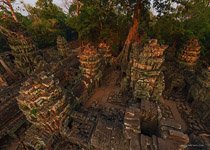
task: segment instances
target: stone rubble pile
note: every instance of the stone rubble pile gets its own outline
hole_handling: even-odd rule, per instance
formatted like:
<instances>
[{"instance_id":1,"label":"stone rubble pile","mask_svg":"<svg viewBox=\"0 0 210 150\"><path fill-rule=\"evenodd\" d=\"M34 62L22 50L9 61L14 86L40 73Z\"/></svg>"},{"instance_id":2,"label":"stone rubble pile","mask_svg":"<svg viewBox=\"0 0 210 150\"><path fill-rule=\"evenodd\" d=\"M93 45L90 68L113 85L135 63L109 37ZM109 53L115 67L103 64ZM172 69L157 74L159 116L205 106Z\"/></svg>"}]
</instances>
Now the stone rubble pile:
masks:
<instances>
[{"instance_id":1,"label":"stone rubble pile","mask_svg":"<svg viewBox=\"0 0 210 150\"><path fill-rule=\"evenodd\" d=\"M115 109L111 107L107 107L109 108L105 108L98 117L99 117L94 131L91 138L91 144L94 148L99 149L107 150L112 149L128 149L128 146L126 142L125 141L123 130L123 124L122 122L123 118L123 114L121 110L119 109Z\"/></svg>"},{"instance_id":2,"label":"stone rubble pile","mask_svg":"<svg viewBox=\"0 0 210 150\"><path fill-rule=\"evenodd\" d=\"M126 105L126 101L127 99L123 96L122 92L114 92L112 93L111 93L107 99L107 102L113 104L120 105L121 106L125 106Z\"/></svg>"},{"instance_id":3,"label":"stone rubble pile","mask_svg":"<svg viewBox=\"0 0 210 150\"><path fill-rule=\"evenodd\" d=\"M171 111L169 106L164 105L160 105L161 114L163 118L166 118L173 119L174 117Z\"/></svg>"}]
</instances>

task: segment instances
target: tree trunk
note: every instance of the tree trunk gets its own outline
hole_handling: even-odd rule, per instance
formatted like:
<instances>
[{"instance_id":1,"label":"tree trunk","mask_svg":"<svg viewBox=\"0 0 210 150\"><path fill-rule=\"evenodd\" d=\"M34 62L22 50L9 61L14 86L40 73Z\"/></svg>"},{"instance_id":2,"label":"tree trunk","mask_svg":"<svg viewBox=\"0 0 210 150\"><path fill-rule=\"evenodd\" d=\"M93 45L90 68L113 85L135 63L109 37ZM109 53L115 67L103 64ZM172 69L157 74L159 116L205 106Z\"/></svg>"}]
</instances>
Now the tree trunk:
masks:
<instances>
[{"instance_id":1,"label":"tree trunk","mask_svg":"<svg viewBox=\"0 0 210 150\"><path fill-rule=\"evenodd\" d=\"M16 80L16 76L15 75L7 65L0 56L0 63L6 71L8 75L9 75L11 79Z\"/></svg>"},{"instance_id":2,"label":"tree trunk","mask_svg":"<svg viewBox=\"0 0 210 150\"><path fill-rule=\"evenodd\" d=\"M140 42L140 39L138 34L139 20L141 9L141 0L137 0L137 2L135 6L133 20L133 24L129 31L128 35L126 40L122 51L118 57L117 60L117 62L122 64L123 68L126 68L127 65L129 60L129 53L130 47L133 41L136 40Z\"/></svg>"},{"instance_id":3,"label":"tree trunk","mask_svg":"<svg viewBox=\"0 0 210 150\"><path fill-rule=\"evenodd\" d=\"M8 7L9 6L12 16L14 20L14 21L18 23L18 20L15 13L13 8L11 4L11 0L6 0L7 2Z\"/></svg>"},{"instance_id":4,"label":"tree trunk","mask_svg":"<svg viewBox=\"0 0 210 150\"><path fill-rule=\"evenodd\" d=\"M7 6L10 11L11 14L13 19L17 24L18 22L18 20L14 11L13 7L11 3L11 0L1 0L1 2Z\"/></svg>"}]
</instances>

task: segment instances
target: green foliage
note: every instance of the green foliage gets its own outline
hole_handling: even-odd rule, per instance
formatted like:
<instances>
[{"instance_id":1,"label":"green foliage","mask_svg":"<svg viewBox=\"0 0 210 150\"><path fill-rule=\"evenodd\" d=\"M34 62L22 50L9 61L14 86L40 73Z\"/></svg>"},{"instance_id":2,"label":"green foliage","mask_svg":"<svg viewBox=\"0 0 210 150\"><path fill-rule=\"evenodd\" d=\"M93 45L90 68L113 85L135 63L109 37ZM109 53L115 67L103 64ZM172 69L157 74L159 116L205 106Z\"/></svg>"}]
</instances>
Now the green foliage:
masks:
<instances>
[{"instance_id":1,"label":"green foliage","mask_svg":"<svg viewBox=\"0 0 210 150\"><path fill-rule=\"evenodd\" d=\"M80 14L77 16L69 16L67 20L68 25L76 29L79 33L79 38L84 41L99 42L102 40L111 41L119 41L125 38L127 32L129 28L128 26L130 21L129 17L121 13L121 8L117 8L115 9L113 8L117 5L112 4L115 2L101 1L97 0L93 1L88 1L82 0L83 5L80 10ZM70 8L70 14L75 14L74 11L76 11L76 4L73 4Z\"/></svg>"},{"instance_id":2,"label":"green foliage","mask_svg":"<svg viewBox=\"0 0 210 150\"><path fill-rule=\"evenodd\" d=\"M36 2L36 6L40 8L45 8L49 7L53 5L52 0L39 0Z\"/></svg>"},{"instance_id":3,"label":"green foliage","mask_svg":"<svg viewBox=\"0 0 210 150\"><path fill-rule=\"evenodd\" d=\"M174 45L175 44L177 49L181 48L186 42L188 39L193 38L197 38L202 42L203 54L210 48L208 44L206 44L210 42L208 36L209 38L210 32L210 8L207 0L199 1L201 0L181 1L178 0L174 2L178 3L176 8L173 6L169 6L172 4L166 3L165 2L166 6L162 5L155 5L159 11L159 15L156 22L153 26L153 30L154 36L161 40L170 45ZM164 7L166 9L160 9Z\"/></svg>"},{"instance_id":4,"label":"green foliage","mask_svg":"<svg viewBox=\"0 0 210 150\"><path fill-rule=\"evenodd\" d=\"M9 30L15 32L21 32L25 33L27 27L30 21L29 21L27 17L23 16L19 13L16 13L16 15L20 23L13 22L15 21L10 17L4 17L4 11L0 11L0 18L4 18L2 19L0 19L0 25ZM7 40L7 38L4 34L0 33L0 52L2 52L10 50Z\"/></svg>"},{"instance_id":5,"label":"green foliage","mask_svg":"<svg viewBox=\"0 0 210 150\"><path fill-rule=\"evenodd\" d=\"M78 32L80 40L84 42L93 42L97 44L102 41L106 41L113 48L115 55L123 45L132 24L132 18L137 0L78 0L73 2L69 9L69 14L65 15L61 8L52 3L52 0L37 0L35 7L30 6L26 6L29 16L25 17L17 13L17 17L20 21L20 25L14 24L10 19L6 20L0 20L0 24L5 26L12 31L19 31L32 37L41 49L56 44L56 37L61 34L62 36L73 28ZM210 9L208 0L142 0L139 32L143 43L149 38L157 38L162 43L171 45L175 45L177 49L181 48L186 41L192 37L196 37L202 42L203 54L205 54L210 47ZM2 17L3 13L11 13L5 8L0 11L0 17ZM5 37L0 34L0 42L5 43ZM0 45L0 49L7 49L7 44L1 44ZM154 16L154 12L149 11L152 4L156 11Z\"/></svg>"},{"instance_id":6,"label":"green foliage","mask_svg":"<svg viewBox=\"0 0 210 150\"><path fill-rule=\"evenodd\" d=\"M31 5L27 5L23 4L28 12L28 16L24 16L18 13L16 13L16 15L19 21L19 23L15 23L10 16L5 19L1 19L0 21L0 25L1 25L14 32L21 32L25 35L31 37L32 37L33 41L37 44L39 48L43 48L56 45L56 39L58 35L64 35L67 31L71 30L65 25L66 16L62 10L61 8L60 8L51 2L53 1L47 0L38 0L35 7L29 6ZM5 42L6 37L1 35L0 36L0 41L4 42L4 43L5 44L0 44L0 50L8 50L8 47L7 42ZM7 14L7 9L0 11L0 17L2 17L5 13L6 12Z\"/></svg>"},{"instance_id":7,"label":"green foliage","mask_svg":"<svg viewBox=\"0 0 210 150\"><path fill-rule=\"evenodd\" d=\"M131 26L133 22L132 19L134 12L135 5L138 0L130 0L126 1L122 0L111 0L113 1L105 0L79 0L82 5L79 11L79 15L77 15L78 9L76 1L70 8L69 11L69 15L67 20L67 24L72 27L75 28L79 35L80 40L87 42L93 42L96 44L102 41L106 41L111 46L115 55L122 48ZM142 35L146 41L150 35L153 35L150 24L151 22L152 13L149 12L151 5L151 0L142 0L141 11L140 23L139 30L140 35Z\"/></svg>"},{"instance_id":8,"label":"green foliage","mask_svg":"<svg viewBox=\"0 0 210 150\"><path fill-rule=\"evenodd\" d=\"M38 0L35 7L29 6L27 4L26 8L29 14L29 19L31 20L31 24L29 24L27 28L34 41L37 43L40 48L43 48L51 46L56 44L56 39L58 35L64 35L66 31L67 28L65 24L66 16L62 10L62 9L57 6L54 4L53 4L51 0Z\"/></svg>"},{"instance_id":9,"label":"green foliage","mask_svg":"<svg viewBox=\"0 0 210 150\"><path fill-rule=\"evenodd\" d=\"M37 109L35 108L33 108L30 113L32 117L36 117L37 113Z\"/></svg>"}]
</instances>

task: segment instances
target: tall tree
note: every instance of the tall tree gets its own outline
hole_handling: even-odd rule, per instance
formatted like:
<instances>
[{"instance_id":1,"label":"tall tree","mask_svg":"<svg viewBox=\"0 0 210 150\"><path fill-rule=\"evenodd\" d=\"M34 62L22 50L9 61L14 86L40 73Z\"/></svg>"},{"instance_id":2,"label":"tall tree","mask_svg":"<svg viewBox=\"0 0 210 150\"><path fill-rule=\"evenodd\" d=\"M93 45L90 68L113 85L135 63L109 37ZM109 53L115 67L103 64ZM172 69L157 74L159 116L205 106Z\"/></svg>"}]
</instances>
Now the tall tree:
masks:
<instances>
[{"instance_id":1,"label":"tall tree","mask_svg":"<svg viewBox=\"0 0 210 150\"><path fill-rule=\"evenodd\" d=\"M64 35L65 31L66 33L67 28L65 24L66 16L60 7L59 7L52 2L52 0L38 0L35 6L32 6L24 4L26 9L29 13L28 18L29 18L31 22L28 26L27 28L33 39L38 45L41 49L46 47L55 45L57 36L61 34Z\"/></svg>"},{"instance_id":2,"label":"tall tree","mask_svg":"<svg viewBox=\"0 0 210 150\"><path fill-rule=\"evenodd\" d=\"M121 3L114 1L110 1L106 0L104 1L98 0L92 1L94 0L87 1L89 0L77 0L71 6L69 10L68 24L72 27L73 27L79 32L79 36L81 40L86 41L93 41L96 43L101 41L99 40L104 40L109 41L124 38L124 33L127 33L127 28L129 20L128 19L127 15L123 9L122 10L122 5L117 5ZM121 32L124 31L126 32Z\"/></svg>"},{"instance_id":3,"label":"tall tree","mask_svg":"<svg viewBox=\"0 0 210 150\"><path fill-rule=\"evenodd\" d=\"M148 0L131 0L129 4L130 4L129 8L134 8L131 16L133 16L132 19L133 23L129 31L126 41L125 41L123 49L119 56L117 58L115 63L120 64L121 64L121 68L124 72L126 70L129 60L130 48L132 43L135 41L139 42L141 45L142 40L141 35L139 35L140 20L144 22L144 18L146 20L148 20L144 17L148 15L147 14L149 10L150 6L150 1Z\"/></svg>"},{"instance_id":4,"label":"tall tree","mask_svg":"<svg viewBox=\"0 0 210 150\"><path fill-rule=\"evenodd\" d=\"M53 3L53 0L38 0L36 3L36 7L41 8L46 8L52 6L53 5L52 1Z\"/></svg>"},{"instance_id":5,"label":"tall tree","mask_svg":"<svg viewBox=\"0 0 210 150\"><path fill-rule=\"evenodd\" d=\"M155 6L158 11L159 9L159 13L156 19L157 20L155 24L154 25L154 33L157 38L165 42L170 45L173 45L178 49L189 39L193 37L199 39L202 45L203 55L207 52L210 47L209 43L210 31L210 24L209 26L210 18L210 7L209 5L210 1L208 0L175 0L173 4L169 5L165 3L163 3L167 5L164 5L156 2Z\"/></svg>"},{"instance_id":6,"label":"tall tree","mask_svg":"<svg viewBox=\"0 0 210 150\"><path fill-rule=\"evenodd\" d=\"M13 7L11 3L15 1L16 0L0 0L0 11L3 11L4 13L3 17L9 17L11 15L9 15L10 13L15 22L18 22L18 20L14 11ZM3 19L5 18L1 18Z\"/></svg>"},{"instance_id":7,"label":"tall tree","mask_svg":"<svg viewBox=\"0 0 210 150\"><path fill-rule=\"evenodd\" d=\"M118 59L122 59L119 61L122 63L123 67L126 67L126 65L129 60L128 61L129 57L129 52L130 46L134 39L138 40L139 42L140 40L138 32L139 24L140 22L139 21L141 10L141 6L142 2L141 0L137 0L136 4L135 5L134 13L133 18L133 24L129 31L127 38L125 42L124 47L121 53L118 58ZM121 57L123 58L120 58Z\"/></svg>"}]
</instances>

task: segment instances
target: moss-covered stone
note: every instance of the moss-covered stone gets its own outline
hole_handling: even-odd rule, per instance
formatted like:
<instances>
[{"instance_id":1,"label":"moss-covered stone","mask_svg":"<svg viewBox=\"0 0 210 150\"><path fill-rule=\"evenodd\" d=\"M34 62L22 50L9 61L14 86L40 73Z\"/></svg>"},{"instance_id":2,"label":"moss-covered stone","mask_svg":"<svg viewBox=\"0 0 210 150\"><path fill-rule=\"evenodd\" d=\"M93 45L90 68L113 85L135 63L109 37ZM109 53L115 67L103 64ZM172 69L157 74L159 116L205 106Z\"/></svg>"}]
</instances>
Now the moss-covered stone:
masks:
<instances>
[{"instance_id":1,"label":"moss-covered stone","mask_svg":"<svg viewBox=\"0 0 210 150\"><path fill-rule=\"evenodd\" d=\"M164 60L163 54L167 46L157 44L157 40L153 39L154 40L150 40L142 49L138 43L134 43L132 47L132 51L130 61L130 71L127 72L130 73L131 84L130 85L134 92L134 97L136 98L149 100L158 101L161 99L162 93L165 87L163 74L161 71L161 67Z\"/></svg>"}]
</instances>

